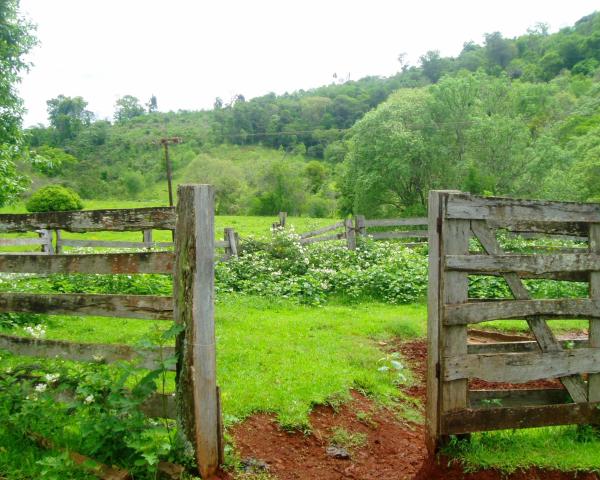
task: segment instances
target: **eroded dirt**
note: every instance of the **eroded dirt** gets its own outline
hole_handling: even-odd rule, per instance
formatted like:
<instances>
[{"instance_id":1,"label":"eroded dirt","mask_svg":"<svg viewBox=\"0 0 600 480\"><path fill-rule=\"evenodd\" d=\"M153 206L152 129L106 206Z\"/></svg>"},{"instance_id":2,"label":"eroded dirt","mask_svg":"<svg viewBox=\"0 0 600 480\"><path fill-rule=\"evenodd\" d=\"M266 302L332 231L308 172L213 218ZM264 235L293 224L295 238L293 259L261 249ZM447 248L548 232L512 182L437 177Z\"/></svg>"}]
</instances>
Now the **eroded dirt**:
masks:
<instances>
[{"instance_id":1,"label":"eroded dirt","mask_svg":"<svg viewBox=\"0 0 600 480\"><path fill-rule=\"evenodd\" d=\"M310 419L313 430L310 434L282 431L271 416L262 414L253 416L233 429L232 434L241 457L263 461L271 475L280 480L332 480L345 479L368 480L372 479L393 480L410 479L419 480L436 479L499 480L503 479L518 480L544 479L553 480L596 480L600 478L597 474L572 474L532 469L509 475L503 475L495 471L482 471L466 475L458 464L448 465L448 459L429 456L425 444L424 426L399 420L392 411L378 407L370 400L353 392L353 400L336 410L328 406L319 406L313 412ZM410 364L417 380L415 385L405 390L407 394L420 400L424 406L426 390L424 383L426 364L426 345L424 341L414 341L387 346L401 352ZM326 452L333 429L340 428L364 434L366 439L365 445L350 450L351 458L344 460L330 457ZM535 382L525 385L530 388L537 387L562 386L557 382ZM492 384L475 381L472 385L479 388L490 388ZM511 388L515 386L495 384L499 388Z\"/></svg>"}]
</instances>

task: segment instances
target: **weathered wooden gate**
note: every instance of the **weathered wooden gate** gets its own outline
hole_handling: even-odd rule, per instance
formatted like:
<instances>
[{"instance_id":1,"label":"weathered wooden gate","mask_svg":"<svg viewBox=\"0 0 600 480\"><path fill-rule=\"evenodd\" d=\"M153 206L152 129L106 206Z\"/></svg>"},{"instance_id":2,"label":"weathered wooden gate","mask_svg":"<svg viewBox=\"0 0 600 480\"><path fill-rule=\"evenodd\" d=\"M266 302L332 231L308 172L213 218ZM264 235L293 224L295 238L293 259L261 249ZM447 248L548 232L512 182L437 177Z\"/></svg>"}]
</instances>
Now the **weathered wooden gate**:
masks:
<instances>
[{"instance_id":1,"label":"weathered wooden gate","mask_svg":"<svg viewBox=\"0 0 600 480\"><path fill-rule=\"evenodd\" d=\"M565 203L478 197L453 191L431 191L429 199L429 263L427 417L428 447L434 451L443 436L481 431L569 424L600 424L600 253L600 204ZM543 254L509 254L503 251L496 234L498 229L555 236L560 235L579 236L588 241L587 247ZM526 319L535 340L474 345L468 343L468 326L500 319ZM522 278L544 278L558 280L589 282L589 298L550 299L534 300L522 282ZM514 298L505 300L468 299L468 282L471 274L503 276ZM545 320L553 318L569 319L580 318L589 319L589 339L572 342L558 342ZM544 389L471 390L468 381L475 378L490 382L519 384L542 379L559 379L564 388ZM470 253L470 240L477 239L484 252Z\"/></svg>"},{"instance_id":2,"label":"weathered wooden gate","mask_svg":"<svg viewBox=\"0 0 600 480\"><path fill-rule=\"evenodd\" d=\"M142 408L149 415L175 417L195 450L199 470L203 478L209 478L218 468L222 448L219 397L216 382L216 363L214 317L214 188L209 185L180 185L177 209L167 207L153 208L41 213L17 215L0 214L0 232L24 232L36 229L60 229L73 232L100 231L132 231L145 229L176 230L175 252L144 251L133 253L75 254L42 255L28 254L0 254L0 272L50 274L54 273L119 274L156 273L173 275L174 283L173 297L142 295L120 295L0 293L0 312L23 312L68 315L86 315L174 321L185 327L177 340L176 348L166 351L144 350L139 368L154 369L166 352L177 354L175 407L161 412L157 404L170 402L170 398L153 398ZM52 358L56 357L77 361L95 361L99 359L105 362L136 359L139 352L126 345L89 344L11 336L2 334L0 338L0 348L16 354Z\"/></svg>"}]
</instances>

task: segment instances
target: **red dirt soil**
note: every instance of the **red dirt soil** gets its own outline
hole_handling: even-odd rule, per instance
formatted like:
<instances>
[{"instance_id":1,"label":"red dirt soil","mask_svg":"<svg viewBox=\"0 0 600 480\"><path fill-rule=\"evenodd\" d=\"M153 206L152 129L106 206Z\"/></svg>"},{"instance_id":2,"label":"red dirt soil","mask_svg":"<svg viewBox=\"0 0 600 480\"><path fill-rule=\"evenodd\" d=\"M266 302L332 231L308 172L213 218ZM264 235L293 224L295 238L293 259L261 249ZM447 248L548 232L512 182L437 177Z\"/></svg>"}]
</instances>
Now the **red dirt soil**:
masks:
<instances>
[{"instance_id":1,"label":"red dirt soil","mask_svg":"<svg viewBox=\"0 0 600 480\"><path fill-rule=\"evenodd\" d=\"M282 480L333 480L344 479L367 480L376 479L389 480L412 479L416 480L439 479L499 480L503 479L520 480L542 479L555 480L599 480L599 476L595 474L572 474L531 469L506 476L496 471L483 471L466 474L459 464L448 465L448 459L431 457L428 453L425 444L424 426L401 421L390 411L376 406L368 399L357 393L353 393L353 400L336 410L327 406L318 406L311 415L312 433L308 435L298 432L287 432L280 429L272 416L262 414L253 416L234 428L232 433L238 451L242 458L251 458L265 462L269 472L276 478ZM426 344L422 340L393 345L395 350L399 350L410 363L418 383L404 392L425 403L424 377L426 360ZM360 432L366 435L367 445L351 450L351 459L346 460L331 458L326 452L332 429L342 427L351 432ZM555 382L537 382L527 387L547 387ZM357 417L356 412L369 412L362 423ZM483 382L474 382L475 387L491 387Z\"/></svg>"}]
</instances>

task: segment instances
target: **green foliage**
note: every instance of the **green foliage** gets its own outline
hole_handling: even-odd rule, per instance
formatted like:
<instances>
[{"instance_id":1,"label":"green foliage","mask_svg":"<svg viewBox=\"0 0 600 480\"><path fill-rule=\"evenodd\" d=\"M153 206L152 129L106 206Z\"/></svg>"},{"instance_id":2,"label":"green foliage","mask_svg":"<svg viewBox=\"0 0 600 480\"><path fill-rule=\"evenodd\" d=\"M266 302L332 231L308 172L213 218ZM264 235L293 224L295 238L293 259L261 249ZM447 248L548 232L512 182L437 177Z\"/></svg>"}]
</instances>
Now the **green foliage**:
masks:
<instances>
[{"instance_id":1,"label":"green foliage","mask_svg":"<svg viewBox=\"0 0 600 480\"><path fill-rule=\"evenodd\" d=\"M37 42L32 33L35 28L19 14L19 0L6 0L0 3L0 206L15 200L20 193L24 190L27 183L25 178L15 166L15 162L24 158L27 152L23 149L24 143L21 128L23 105L16 88L21 76L29 67L29 63L25 61L24 57Z\"/></svg>"},{"instance_id":2,"label":"green foliage","mask_svg":"<svg viewBox=\"0 0 600 480\"><path fill-rule=\"evenodd\" d=\"M65 187L58 185L50 185L40 189L34 193L26 203L26 207L28 211L33 212L64 211L81 210L83 207L83 203L77 194L73 191Z\"/></svg>"},{"instance_id":3,"label":"green foliage","mask_svg":"<svg viewBox=\"0 0 600 480\"><path fill-rule=\"evenodd\" d=\"M115 121L121 122L143 115L145 111L144 107L140 103L139 99L130 95L126 95L121 98L117 100L115 106L116 108L114 116Z\"/></svg>"},{"instance_id":4,"label":"green foliage","mask_svg":"<svg viewBox=\"0 0 600 480\"><path fill-rule=\"evenodd\" d=\"M81 96L73 97L68 97L61 94L57 97L47 101L48 118L51 126L54 130L54 134L58 145L63 145L68 141L73 139L81 132L83 128L89 126L93 119L92 111L86 110L87 102Z\"/></svg>"}]
</instances>

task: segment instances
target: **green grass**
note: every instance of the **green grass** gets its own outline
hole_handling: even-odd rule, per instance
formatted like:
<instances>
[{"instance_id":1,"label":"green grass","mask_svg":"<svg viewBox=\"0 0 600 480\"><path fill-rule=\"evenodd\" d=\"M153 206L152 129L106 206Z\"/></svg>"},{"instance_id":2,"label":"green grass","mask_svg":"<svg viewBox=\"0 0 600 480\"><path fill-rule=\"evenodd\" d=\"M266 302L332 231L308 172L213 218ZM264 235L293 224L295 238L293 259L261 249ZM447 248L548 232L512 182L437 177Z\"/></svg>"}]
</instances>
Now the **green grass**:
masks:
<instances>
[{"instance_id":1,"label":"green grass","mask_svg":"<svg viewBox=\"0 0 600 480\"><path fill-rule=\"evenodd\" d=\"M508 474L519 469L535 467L561 471L600 471L600 435L594 436L590 429L584 430L575 426L565 426L491 432L473 434L470 442L458 442L452 444L444 450L445 454L462 463L466 470L473 471L483 469L496 469Z\"/></svg>"},{"instance_id":2,"label":"green grass","mask_svg":"<svg viewBox=\"0 0 600 480\"><path fill-rule=\"evenodd\" d=\"M292 301L277 301L253 297L229 296L216 305L216 316L218 359L218 380L222 390L224 416L231 422L259 411L274 413L282 425L292 428L308 428L308 415L315 404L322 404L335 399L348 399L350 389L356 388L384 403L388 403L399 394L389 373L377 371L382 354L375 342L397 336L407 339L425 335L425 307L420 305L394 306L376 303L367 303L355 305L328 305L324 307L310 307L298 305ZM118 343L135 344L159 329L168 327L168 322L151 322L143 320L94 317L77 317L53 316L48 323L46 338L95 343ZM16 357L4 357L0 362L0 368L14 365L23 359Z\"/></svg>"}]
</instances>

